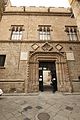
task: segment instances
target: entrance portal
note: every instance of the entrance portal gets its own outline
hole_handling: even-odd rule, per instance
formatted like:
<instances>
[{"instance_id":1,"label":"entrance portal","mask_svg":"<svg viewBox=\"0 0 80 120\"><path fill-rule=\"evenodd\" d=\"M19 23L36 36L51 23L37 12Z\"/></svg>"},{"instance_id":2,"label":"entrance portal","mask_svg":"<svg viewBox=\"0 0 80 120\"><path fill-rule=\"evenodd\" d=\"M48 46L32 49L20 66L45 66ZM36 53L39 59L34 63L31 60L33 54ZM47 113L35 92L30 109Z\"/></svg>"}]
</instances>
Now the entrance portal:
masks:
<instances>
[{"instance_id":1,"label":"entrance portal","mask_svg":"<svg viewBox=\"0 0 80 120\"><path fill-rule=\"evenodd\" d=\"M51 62L53 61L47 61L49 62L45 61L40 61L39 64L39 90L42 91L49 91L53 90L54 91L52 92L57 91L57 81L56 72L56 68L55 61ZM54 80L54 83L51 81Z\"/></svg>"},{"instance_id":2,"label":"entrance portal","mask_svg":"<svg viewBox=\"0 0 80 120\"><path fill-rule=\"evenodd\" d=\"M37 52L31 52L29 56L29 60L27 66L27 80L25 82L25 87L26 85L27 92L35 92L41 90L39 91L44 91L49 90L58 91L56 90L63 92L71 92L72 90L72 86L69 76L68 66L66 58L66 54L65 53L55 52L39 52L35 51ZM51 83L52 79L53 81L52 86ZM54 83L56 84L53 84Z\"/></svg>"}]
</instances>

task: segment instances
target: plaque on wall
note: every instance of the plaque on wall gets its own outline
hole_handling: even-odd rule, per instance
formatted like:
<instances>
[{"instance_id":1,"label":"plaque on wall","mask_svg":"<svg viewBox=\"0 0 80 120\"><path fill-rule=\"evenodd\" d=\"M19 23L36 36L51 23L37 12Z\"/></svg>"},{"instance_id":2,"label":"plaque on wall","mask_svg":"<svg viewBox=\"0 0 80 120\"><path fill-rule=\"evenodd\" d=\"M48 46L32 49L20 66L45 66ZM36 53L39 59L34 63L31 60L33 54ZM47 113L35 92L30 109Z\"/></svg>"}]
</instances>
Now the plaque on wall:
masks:
<instances>
[{"instance_id":1,"label":"plaque on wall","mask_svg":"<svg viewBox=\"0 0 80 120\"><path fill-rule=\"evenodd\" d=\"M66 53L67 59L68 60L75 60L74 57L74 56L73 52L68 52Z\"/></svg>"},{"instance_id":2,"label":"plaque on wall","mask_svg":"<svg viewBox=\"0 0 80 120\"><path fill-rule=\"evenodd\" d=\"M28 60L29 53L27 52L21 52L20 59L21 60Z\"/></svg>"}]
</instances>

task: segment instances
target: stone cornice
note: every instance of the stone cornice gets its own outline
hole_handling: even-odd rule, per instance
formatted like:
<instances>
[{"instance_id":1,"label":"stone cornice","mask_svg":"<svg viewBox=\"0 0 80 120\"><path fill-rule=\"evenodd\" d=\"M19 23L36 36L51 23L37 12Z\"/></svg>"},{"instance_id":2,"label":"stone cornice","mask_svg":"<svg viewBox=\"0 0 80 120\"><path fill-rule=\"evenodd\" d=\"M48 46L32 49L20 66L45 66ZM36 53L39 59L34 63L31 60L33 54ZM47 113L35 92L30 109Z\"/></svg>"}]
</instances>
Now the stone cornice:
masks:
<instances>
[{"instance_id":1,"label":"stone cornice","mask_svg":"<svg viewBox=\"0 0 80 120\"><path fill-rule=\"evenodd\" d=\"M4 12L3 15L26 15L31 16L29 15L34 16L71 16L71 12L65 13L67 12L15 12L17 11L13 12L12 11L8 12Z\"/></svg>"},{"instance_id":2,"label":"stone cornice","mask_svg":"<svg viewBox=\"0 0 80 120\"><path fill-rule=\"evenodd\" d=\"M27 40L29 41L22 41L24 40L20 41L16 41L4 40L0 40L0 43L46 43L44 42L51 43L62 43L66 44L64 43L73 44L80 44L80 41L33 41Z\"/></svg>"}]
</instances>

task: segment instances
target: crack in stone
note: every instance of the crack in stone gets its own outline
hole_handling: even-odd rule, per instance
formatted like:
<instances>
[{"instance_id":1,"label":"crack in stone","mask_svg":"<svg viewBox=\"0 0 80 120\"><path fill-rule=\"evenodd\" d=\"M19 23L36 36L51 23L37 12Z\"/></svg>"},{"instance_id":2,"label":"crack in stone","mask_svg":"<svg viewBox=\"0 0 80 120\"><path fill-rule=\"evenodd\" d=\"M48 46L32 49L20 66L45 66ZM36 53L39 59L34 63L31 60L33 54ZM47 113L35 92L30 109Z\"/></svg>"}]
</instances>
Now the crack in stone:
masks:
<instances>
[{"instance_id":1,"label":"crack in stone","mask_svg":"<svg viewBox=\"0 0 80 120\"><path fill-rule=\"evenodd\" d=\"M29 118L25 118L24 120L31 120Z\"/></svg>"},{"instance_id":2,"label":"crack in stone","mask_svg":"<svg viewBox=\"0 0 80 120\"><path fill-rule=\"evenodd\" d=\"M42 109L42 107L40 106L36 106L37 109Z\"/></svg>"},{"instance_id":3,"label":"crack in stone","mask_svg":"<svg viewBox=\"0 0 80 120\"><path fill-rule=\"evenodd\" d=\"M67 105L65 109L69 110L70 111L74 110L73 109L73 107L68 106Z\"/></svg>"},{"instance_id":4,"label":"crack in stone","mask_svg":"<svg viewBox=\"0 0 80 120\"><path fill-rule=\"evenodd\" d=\"M24 111L28 111L28 109L32 109L32 106L28 106L24 108Z\"/></svg>"}]
</instances>

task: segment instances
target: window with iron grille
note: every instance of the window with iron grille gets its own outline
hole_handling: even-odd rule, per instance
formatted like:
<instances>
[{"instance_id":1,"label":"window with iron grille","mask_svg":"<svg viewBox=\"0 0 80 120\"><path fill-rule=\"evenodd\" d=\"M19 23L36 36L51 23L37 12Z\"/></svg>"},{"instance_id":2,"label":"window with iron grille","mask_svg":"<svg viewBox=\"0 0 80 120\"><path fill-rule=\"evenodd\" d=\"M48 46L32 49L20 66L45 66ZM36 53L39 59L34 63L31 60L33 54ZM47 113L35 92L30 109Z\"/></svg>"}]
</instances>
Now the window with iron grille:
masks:
<instances>
[{"instance_id":1,"label":"window with iron grille","mask_svg":"<svg viewBox=\"0 0 80 120\"><path fill-rule=\"evenodd\" d=\"M51 38L51 28L50 27L52 26L48 25L39 25L38 28L39 26L38 32L39 30L39 39L42 40L50 40Z\"/></svg>"},{"instance_id":2,"label":"window with iron grille","mask_svg":"<svg viewBox=\"0 0 80 120\"><path fill-rule=\"evenodd\" d=\"M65 31L66 31L70 41L77 41L78 39L78 33L77 26L65 26Z\"/></svg>"},{"instance_id":3,"label":"window with iron grille","mask_svg":"<svg viewBox=\"0 0 80 120\"><path fill-rule=\"evenodd\" d=\"M6 55L0 55L0 67L3 67L5 63Z\"/></svg>"},{"instance_id":4,"label":"window with iron grille","mask_svg":"<svg viewBox=\"0 0 80 120\"><path fill-rule=\"evenodd\" d=\"M15 25L17 26L13 25L11 27L11 40L22 40L23 27L22 25L18 26L20 25Z\"/></svg>"}]
</instances>

